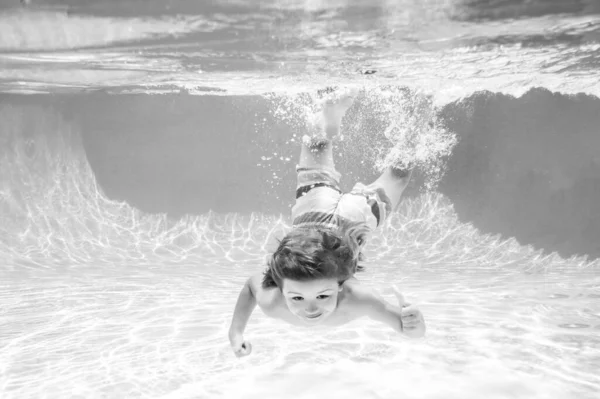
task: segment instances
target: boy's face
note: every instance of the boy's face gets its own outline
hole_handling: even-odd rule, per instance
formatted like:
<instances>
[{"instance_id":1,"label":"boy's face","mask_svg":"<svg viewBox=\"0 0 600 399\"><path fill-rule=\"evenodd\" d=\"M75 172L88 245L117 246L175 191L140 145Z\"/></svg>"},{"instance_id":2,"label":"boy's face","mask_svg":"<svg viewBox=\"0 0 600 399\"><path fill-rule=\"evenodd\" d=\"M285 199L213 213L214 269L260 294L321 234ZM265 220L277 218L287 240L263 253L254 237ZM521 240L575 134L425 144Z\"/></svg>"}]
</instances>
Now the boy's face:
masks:
<instances>
[{"instance_id":1,"label":"boy's face","mask_svg":"<svg viewBox=\"0 0 600 399\"><path fill-rule=\"evenodd\" d=\"M336 279L319 279L307 281L299 281L284 279L283 282L282 293L285 299L286 304L291 312L307 324L318 324L332 314L336 308L337 304L338 294L342 288Z\"/></svg>"}]
</instances>

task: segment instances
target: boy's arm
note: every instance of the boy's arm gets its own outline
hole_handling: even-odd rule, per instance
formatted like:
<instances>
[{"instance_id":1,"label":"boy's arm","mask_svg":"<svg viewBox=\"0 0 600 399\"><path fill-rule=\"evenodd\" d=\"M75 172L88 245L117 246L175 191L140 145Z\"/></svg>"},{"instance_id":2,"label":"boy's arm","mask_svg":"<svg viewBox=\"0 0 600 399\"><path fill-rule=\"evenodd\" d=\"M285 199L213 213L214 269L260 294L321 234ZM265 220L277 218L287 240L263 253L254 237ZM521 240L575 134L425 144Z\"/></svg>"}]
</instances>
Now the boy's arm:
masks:
<instances>
[{"instance_id":1,"label":"boy's arm","mask_svg":"<svg viewBox=\"0 0 600 399\"><path fill-rule=\"evenodd\" d=\"M236 337L243 335L248 321L257 303L253 287L253 279L256 279L256 276L248 278L238 297L229 331L229 335L230 341Z\"/></svg>"},{"instance_id":2,"label":"boy's arm","mask_svg":"<svg viewBox=\"0 0 600 399\"><path fill-rule=\"evenodd\" d=\"M363 287L357 286L353 291L354 301L361 310L361 313L374 320L379 321L389 326L398 332L408 337L417 338L424 336L425 332L425 325L423 317L420 311L415 307L405 303L401 294L396 290L396 294L399 300L399 306L391 304L374 292Z\"/></svg>"}]
</instances>

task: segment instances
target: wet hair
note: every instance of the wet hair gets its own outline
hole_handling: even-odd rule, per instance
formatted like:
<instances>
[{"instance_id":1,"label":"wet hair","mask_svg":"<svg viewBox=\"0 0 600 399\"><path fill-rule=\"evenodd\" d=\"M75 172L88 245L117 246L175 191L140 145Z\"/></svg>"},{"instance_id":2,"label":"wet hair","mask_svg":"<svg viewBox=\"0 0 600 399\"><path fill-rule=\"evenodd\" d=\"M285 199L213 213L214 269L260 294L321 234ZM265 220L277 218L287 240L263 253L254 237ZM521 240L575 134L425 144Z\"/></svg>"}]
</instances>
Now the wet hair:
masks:
<instances>
[{"instance_id":1,"label":"wet hair","mask_svg":"<svg viewBox=\"0 0 600 399\"><path fill-rule=\"evenodd\" d=\"M358 263L362 258L360 247L364 240L366 229L365 223L353 223L346 227L333 230L325 228L297 228L288 233L279 243L277 250L269 257L266 271L264 273L262 284L263 288L279 287L281 290L283 278L297 281L307 281L324 278L336 279L340 285L345 281L353 276L355 272L364 270Z\"/></svg>"}]
</instances>

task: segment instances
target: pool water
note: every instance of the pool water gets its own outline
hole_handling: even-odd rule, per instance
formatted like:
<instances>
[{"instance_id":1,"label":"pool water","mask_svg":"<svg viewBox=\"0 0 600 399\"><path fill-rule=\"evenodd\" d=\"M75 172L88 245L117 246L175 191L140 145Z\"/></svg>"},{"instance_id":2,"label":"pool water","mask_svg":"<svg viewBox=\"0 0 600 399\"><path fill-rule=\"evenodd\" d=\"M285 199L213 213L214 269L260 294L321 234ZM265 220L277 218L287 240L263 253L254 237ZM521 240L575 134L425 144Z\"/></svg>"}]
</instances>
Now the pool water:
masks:
<instances>
[{"instance_id":1,"label":"pool water","mask_svg":"<svg viewBox=\"0 0 600 399\"><path fill-rule=\"evenodd\" d=\"M600 201L599 118L600 8L592 1L565 2L365 1L232 1L204 4L185 0L137 2L35 0L25 7L19 2L0 7L0 397L5 398L461 398L593 399L600 393ZM265 269L265 258L289 229L299 137L312 128L322 89L333 86L358 90L358 98L344 121L344 138L334 149L344 188L376 178L381 168L409 160L419 167L397 212L370 240L360 281L393 302L392 283L425 314L427 333L423 339L409 340L367 318L338 328L294 329L255 311L244 334L254 347L251 355L238 360L230 349L227 334L237 296L247 277Z\"/></svg>"},{"instance_id":2,"label":"pool water","mask_svg":"<svg viewBox=\"0 0 600 399\"><path fill-rule=\"evenodd\" d=\"M322 394L343 394L352 397L460 398L493 397L594 397L598 387L600 312L600 281L593 269L552 256L544 257L515 243L478 236L474 230L435 216L420 221L411 215L395 217L368 252L367 270L359 279L393 301L389 283L393 281L424 312L428 325L427 338L413 342L399 337L394 331L365 319L340 328L314 331L291 329L256 311L245 335L254 345L252 356L239 360L233 357L226 338L233 305L247 274L262 270L263 245L275 227L285 229L279 220L258 215L249 218L213 216L214 221L196 221L195 228L215 227L198 234L204 238L187 260L168 261L184 252L184 248L169 248L173 255L164 253L144 261L133 257L112 263L80 262L50 268L16 263L8 281L2 284L3 393L7 397L163 397L186 398L221 397L311 397ZM453 238L427 233L438 223L453 223L461 234ZM410 204L439 211L433 199L419 199L430 203Z\"/></svg>"}]
</instances>

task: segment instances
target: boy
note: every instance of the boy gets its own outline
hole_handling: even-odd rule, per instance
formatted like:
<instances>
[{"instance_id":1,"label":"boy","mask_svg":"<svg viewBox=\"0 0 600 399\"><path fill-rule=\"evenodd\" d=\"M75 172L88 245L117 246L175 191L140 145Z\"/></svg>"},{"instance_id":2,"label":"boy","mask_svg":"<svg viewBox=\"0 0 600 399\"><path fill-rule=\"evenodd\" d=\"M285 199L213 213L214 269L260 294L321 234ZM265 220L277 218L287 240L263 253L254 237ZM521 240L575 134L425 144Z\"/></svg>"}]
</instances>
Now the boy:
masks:
<instances>
[{"instance_id":1,"label":"boy","mask_svg":"<svg viewBox=\"0 0 600 399\"><path fill-rule=\"evenodd\" d=\"M405 336L416 338L425 335L424 317L417 308L406 303L395 286L394 290L399 302L398 306L389 304L375 293L360 285L353 274L361 270L358 261L369 233L382 223L397 204L410 178L410 172L389 168L371 185L356 184L350 193L342 194L339 188L340 174L335 170L331 142L339 134L342 117L353 102L353 96L348 95L324 104L322 115L322 135L303 138L299 165L297 166L298 180L295 205L292 209L293 230L283 238L269 261L267 270L248 279L238 298L229 332L230 343L236 356L241 357L251 354L251 344L243 338L244 329L257 303L267 316L279 319L294 325L309 327L324 326L329 327L342 325L360 317L367 316L388 325Z\"/></svg>"}]
</instances>

